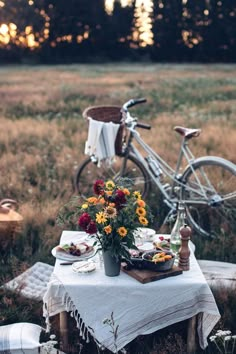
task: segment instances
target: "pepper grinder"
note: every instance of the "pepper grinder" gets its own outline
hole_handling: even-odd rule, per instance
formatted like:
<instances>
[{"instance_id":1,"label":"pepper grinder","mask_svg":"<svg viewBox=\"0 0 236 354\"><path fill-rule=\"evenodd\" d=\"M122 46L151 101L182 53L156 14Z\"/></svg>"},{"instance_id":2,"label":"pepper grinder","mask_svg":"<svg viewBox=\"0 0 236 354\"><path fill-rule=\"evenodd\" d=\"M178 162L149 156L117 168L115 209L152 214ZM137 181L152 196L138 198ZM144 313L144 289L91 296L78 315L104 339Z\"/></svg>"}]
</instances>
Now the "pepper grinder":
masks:
<instances>
[{"instance_id":1,"label":"pepper grinder","mask_svg":"<svg viewBox=\"0 0 236 354\"><path fill-rule=\"evenodd\" d=\"M179 260L178 265L183 271L187 271L190 269L190 265L189 261L190 253L189 245L188 245L190 238L192 232L190 227L185 224L185 225L180 228L181 245L179 251Z\"/></svg>"}]
</instances>

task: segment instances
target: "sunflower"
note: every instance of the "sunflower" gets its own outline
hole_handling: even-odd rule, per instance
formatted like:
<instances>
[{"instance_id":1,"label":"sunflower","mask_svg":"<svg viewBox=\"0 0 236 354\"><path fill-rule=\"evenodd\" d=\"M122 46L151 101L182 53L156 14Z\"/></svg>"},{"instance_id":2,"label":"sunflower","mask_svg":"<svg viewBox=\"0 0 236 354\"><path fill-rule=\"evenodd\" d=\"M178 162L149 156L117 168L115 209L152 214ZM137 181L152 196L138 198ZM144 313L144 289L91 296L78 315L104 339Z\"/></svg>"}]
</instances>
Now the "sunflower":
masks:
<instances>
[{"instance_id":1,"label":"sunflower","mask_svg":"<svg viewBox=\"0 0 236 354\"><path fill-rule=\"evenodd\" d=\"M114 182L112 180L108 180L105 184L106 188L109 190L113 190L115 186Z\"/></svg>"},{"instance_id":2,"label":"sunflower","mask_svg":"<svg viewBox=\"0 0 236 354\"><path fill-rule=\"evenodd\" d=\"M100 212L96 214L96 222L99 224L104 224L107 220L106 216L104 212Z\"/></svg>"},{"instance_id":3,"label":"sunflower","mask_svg":"<svg viewBox=\"0 0 236 354\"><path fill-rule=\"evenodd\" d=\"M104 211L106 217L111 218L115 218L117 214L117 211L115 207L114 209L114 207L110 205L106 207Z\"/></svg>"},{"instance_id":4,"label":"sunflower","mask_svg":"<svg viewBox=\"0 0 236 354\"><path fill-rule=\"evenodd\" d=\"M146 214L146 210L142 207L137 207L136 210L136 214L139 216L143 216L143 218Z\"/></svg>"},{"instance_id":5,"label":"sunflower","mask_svg":"<svg viewBox=\"0 0 236 354\"><path fill-rule=\"evenodd\" d=\"M118 233L121 237L125 237L127 234L127 229L124 227L119 227L117 231Z\"/></svg>"},{"instance_id":6,"label":"sunflower","mask_svg":"<svg viewBox=\"0 0 236 354\"><path fill-rule=\"evenodd\" d=\"M139 218L139 222L143 225L148 225L148 221L145 217L141 216Z\"/></svg>"},{"instance_id":7,"label":"sunflower","mask_svg":"<svg viewBox=\"0 0 236 354\"><path fill-rule=\"evenodd\" d=\"M111 225L106 225L108 226L104 227L104 229L103 229L106 234L110 234L112 232L112 228Z\"/></svg>"},{"instance_id":8,"label":"sunflower","mask_svg":"<svg viewBox=\"0 0 236 354\"><path fill-rule=\"evenodd\" d=\"M141 193L138 191L134 191L133 194L134 195L136 199L141 199Z\"/></svg>"}]
</instances>

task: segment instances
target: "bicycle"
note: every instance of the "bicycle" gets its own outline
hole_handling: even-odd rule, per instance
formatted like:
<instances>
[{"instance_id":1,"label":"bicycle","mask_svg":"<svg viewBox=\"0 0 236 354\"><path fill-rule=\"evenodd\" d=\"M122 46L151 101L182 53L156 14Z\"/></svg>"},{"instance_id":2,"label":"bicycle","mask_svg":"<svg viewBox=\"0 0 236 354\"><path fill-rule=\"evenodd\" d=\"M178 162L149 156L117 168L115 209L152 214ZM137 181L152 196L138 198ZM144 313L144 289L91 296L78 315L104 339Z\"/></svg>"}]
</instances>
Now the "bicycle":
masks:
<instances>
[{"instance_id":1,"label":"bicycle","mask_svg":"<svg viewBox=\"0 0 236 354\"><path fill-rule=\"evenodd\" d=\"M189 223L197 232L205 236L214 236L221 233L235 232L236 218L236 165L224 158L213 156L206 156L195 158L187 144L190 140L199 136L201 129L190 129L178 126L173 129L183 137L175 170L156 152L144 142L136 128L151 129L151 125L138 122L138 119L130 114L129 108L147 101L143 97L141 99L132 99L125 103L122 108L114 106L108 107L102 119L95 114L106 107L100 106L88 108L84 114L85 118L89 116L95 119L107 121L112 120L121 124L116 141L116 157L111 161L104 160L100 168L98 168L96 156L88 157L80 166L75 177L75 186L79 194L86 196L93 195L93 184L96 179L112 179L116 180L121 177L128 177L134 182L134 188L140 190L144 199L148 194L152 183L157 187L163 196L165 203L170 210L165 221L176 209L180 201L184 203L186 210L186 216ZM181 168L184 159L188 162L182 173ZM144 154L139 151L133 141L144 150ZM113 116L106 115L111 110Z\"/></svg>"}]
</instances>

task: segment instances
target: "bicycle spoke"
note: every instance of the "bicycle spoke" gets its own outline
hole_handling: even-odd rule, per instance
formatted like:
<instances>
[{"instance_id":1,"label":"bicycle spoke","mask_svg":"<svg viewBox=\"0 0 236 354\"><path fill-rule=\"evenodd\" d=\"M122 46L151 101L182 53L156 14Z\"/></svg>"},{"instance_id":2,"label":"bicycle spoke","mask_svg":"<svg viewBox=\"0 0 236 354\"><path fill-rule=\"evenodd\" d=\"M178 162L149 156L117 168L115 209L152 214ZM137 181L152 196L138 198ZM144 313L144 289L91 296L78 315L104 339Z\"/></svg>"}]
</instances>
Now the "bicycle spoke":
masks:
<instances>
[{"instance_id":1,"label":"bicycle spoke","mask_svg":"<svg viewBox=\"0 0 236 354\"><path fill-rule=\"evenodd\" d=\"M79 169L76 176L75 183L77 189L80 194L86 197L93 194L93 185L96 179L100 179L105 180L111 179L117 182L120 178L128 177L133 183L133 189L140 191L143 196L148 192L149 185L147 179L147 175L144 168L136 159L131 156L126 160L124 166L124 158L116 156L112 162L109 161L108 163L105 161L101 162L101 166L99 167L89 159L84 162ZM122 166L124 167L122 170ZM123 173L121 172L123 169Z\"/></svg>"},{"instance_id":2,"label":"bicycle spoke","mask_svg":"<svg viewBox=\"0 0 236 354\"><path fill-rule=\"evenodd\" d=\"M213 159L209 159L209 161L204 161L195 166L194 173L190 170L186 176L186 184L183 190L182 196L185 201L186 199L187 214L190 222L194 227L198 231L206 236L217 236L225 232L234 233L236 226L236 172L232 164L222 163L222 161L218 163Z\"/></svg>"}]
</instances>

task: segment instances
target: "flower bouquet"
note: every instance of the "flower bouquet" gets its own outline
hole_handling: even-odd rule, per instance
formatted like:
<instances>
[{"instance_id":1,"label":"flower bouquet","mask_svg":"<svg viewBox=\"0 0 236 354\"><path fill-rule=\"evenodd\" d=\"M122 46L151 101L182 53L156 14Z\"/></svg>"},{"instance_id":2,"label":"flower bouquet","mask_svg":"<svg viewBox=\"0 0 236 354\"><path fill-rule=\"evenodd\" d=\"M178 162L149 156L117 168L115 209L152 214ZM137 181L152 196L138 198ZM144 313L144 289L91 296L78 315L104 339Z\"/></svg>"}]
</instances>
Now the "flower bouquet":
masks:
<instances>
[{"instance_id":1,"label":"flower bouquet","mask_svg":"<svg viewBox=\"0 0 236 354\"><path fill-rule=\"evenodd\" d=\"M111 180L106 181L98 180L94 183L94 195L84 199L80 197L74 197L72 201L63 208L58 217L59 223L63 221L73 225L76 223L80 229L91 235L94 240L94 245L97 245L103 252L108 251L117 260L123 259L130 260L130 249L136 249L134 237L134 232L138 227L147 226L152 218L151 212L143 199L139 191L132 190L132 186L130 180L126 179L121 179L116 183Z\"/></svg>"}]
</instances>

